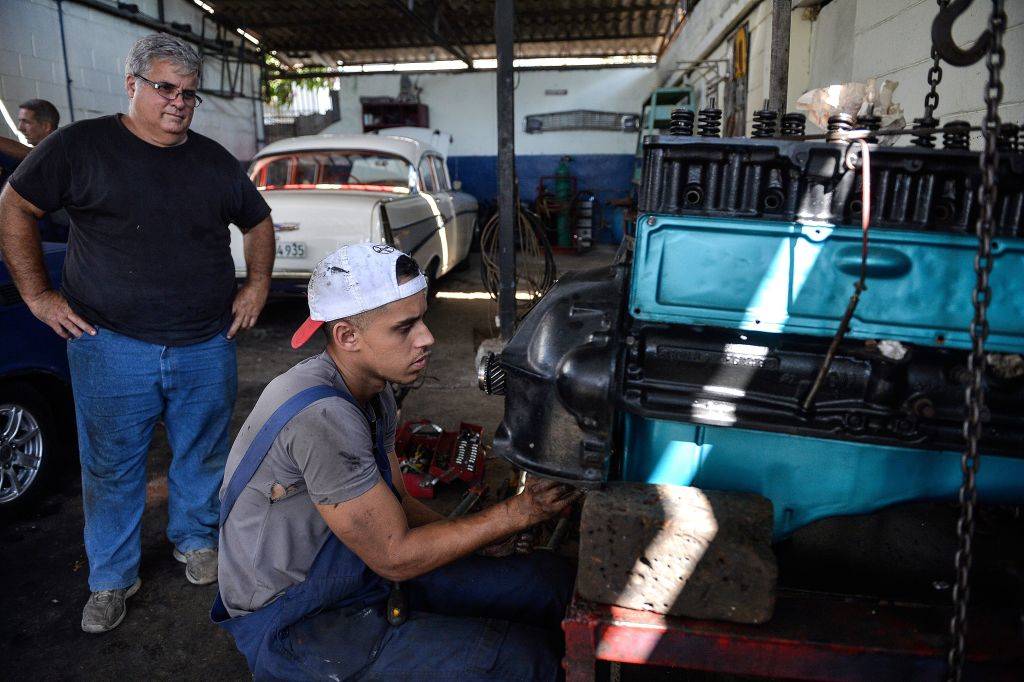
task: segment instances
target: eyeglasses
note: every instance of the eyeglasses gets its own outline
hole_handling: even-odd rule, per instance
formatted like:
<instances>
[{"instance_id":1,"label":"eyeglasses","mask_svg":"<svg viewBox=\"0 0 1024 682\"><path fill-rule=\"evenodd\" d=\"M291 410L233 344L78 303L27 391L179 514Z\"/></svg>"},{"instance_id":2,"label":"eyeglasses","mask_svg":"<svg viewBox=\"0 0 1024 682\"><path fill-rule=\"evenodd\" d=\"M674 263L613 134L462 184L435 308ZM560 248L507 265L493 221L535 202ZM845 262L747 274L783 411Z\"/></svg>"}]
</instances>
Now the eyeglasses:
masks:
<instances>
[{"instance_id":1,"label":"eyeglasses","mask_svg":"<svg viewBox=\"0 0 1024 682\"><path fill-rule=\"evenodd\" d=\"M165 100L172 101L180 94L185 105L194 108L199 106L202 102L202 98L197 94L195 90L182 89L172 83L164 82L154 82L143 76L135 72L133 76L144 81L153 87L157 94Z\"/></svg>"}]
</instances>

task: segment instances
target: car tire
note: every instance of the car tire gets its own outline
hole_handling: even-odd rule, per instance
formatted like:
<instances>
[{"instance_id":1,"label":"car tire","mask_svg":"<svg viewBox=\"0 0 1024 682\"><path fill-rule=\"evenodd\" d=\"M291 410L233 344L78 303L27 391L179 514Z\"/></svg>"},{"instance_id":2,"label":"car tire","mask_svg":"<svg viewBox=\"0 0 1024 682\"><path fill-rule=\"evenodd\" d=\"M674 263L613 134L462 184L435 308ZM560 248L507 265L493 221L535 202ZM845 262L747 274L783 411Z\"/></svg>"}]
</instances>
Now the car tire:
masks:
<instances>
[{"instance_id":1,"label":"car tire","mask_svg":"<svg viewBox=\"0 0 1024 682\"><path fill-rule=\"evenodd\" d=\"M456 273L462 273L467 271L470 269L471 261L470 253L468 251L464 258L451 268L451 272Z\"/></svg>"},{"instance_id":2,"label":"car tire","mask_svg":"<svg viewBox=\"0 0 1024 682\"><path fill-rule=\"evenodd\" d=\"M6 514L27 509L44 493L48 491L59 467L60 441L53 410L43 395L31 385L22 381L0 385L0 513Z\"/></svg>"},{"instance_id":3,"label":"car tire","mask_svg":"<svg viewBox=\"0 0 1024 682\"><path fill-rule=\"evenodd\" d=\"M439 263L435 260L429 265L425 274L427 281L427 302L430 303L435 299L439 287L437 274L439 267Z\"/></svg>"}]
</instances>

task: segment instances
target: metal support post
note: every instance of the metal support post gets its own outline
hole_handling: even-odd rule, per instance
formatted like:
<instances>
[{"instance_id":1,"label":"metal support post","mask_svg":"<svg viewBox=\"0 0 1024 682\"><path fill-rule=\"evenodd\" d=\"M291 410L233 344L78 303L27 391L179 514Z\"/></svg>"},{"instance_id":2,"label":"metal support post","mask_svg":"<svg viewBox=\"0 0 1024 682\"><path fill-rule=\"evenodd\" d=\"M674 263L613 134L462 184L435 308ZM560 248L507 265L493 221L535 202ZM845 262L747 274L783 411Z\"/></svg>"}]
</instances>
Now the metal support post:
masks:
<instances>
[{"instance_id":1,"label":"metal support post","mask_svg":"<svg viewBox=\"0 0 1024 682\"><path fill-rule=\"evenodd\" d=\"M64 21L63 4L62 0L58 0L57 5L61 46L63 58L70 121L75 123L75 116L72 92L72 80L68 61Z\"/></svg>"},{"instance_id":2,"label":"metal support post","mask_svg":"<svg viewBox=\"0 0 1024 682\"><path fill-rule=\"evenodd\" d=\"M497 119L498 139L497 160L499 232L499 323L501 338L506 341L511 338L516 320L516 290L515 223L517 217L515 171L514 120L514 84L513 61L515 10L514 0L497 0L495 8L495 28L497 59Z\"/></svg>"},{"instance_id":3,"label":"metal support post","mask_svg":"<svg viewBox=\"0 0 1024 682\"><path fill-rule=\"evenodd\" d=\"M770 73L768 97L769 103L767 108L782 113L786 112L787 102L790 45L792 0L773 0L772 21Z\"/></svg>"}]
</instances>

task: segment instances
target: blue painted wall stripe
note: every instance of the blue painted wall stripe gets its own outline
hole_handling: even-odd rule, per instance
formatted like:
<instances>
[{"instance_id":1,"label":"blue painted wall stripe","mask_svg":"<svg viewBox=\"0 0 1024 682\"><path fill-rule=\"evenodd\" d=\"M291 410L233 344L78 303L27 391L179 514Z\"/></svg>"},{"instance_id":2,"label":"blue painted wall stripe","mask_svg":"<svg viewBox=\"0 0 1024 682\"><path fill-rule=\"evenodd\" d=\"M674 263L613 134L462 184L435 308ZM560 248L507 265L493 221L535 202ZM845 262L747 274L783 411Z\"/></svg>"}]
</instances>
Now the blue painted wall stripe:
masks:
<instances>
[{"instance_id":1,"label":"blue painted wall stripe","mask_svg":"<svg viewBox=\"0 0 1024 682\"><path fill-rule=\"evenodd\" d=\"M630 196L634 157L630 154L590 154L573 156L570 165L572 174L577 177L577 190L590 190L596 195L604 218L605 229L595 236L596 241L618 241L612 237L612 220L621 220L621 213L607 206L606 201ZM497 191L497 156L449 156L448 161L449 170L452 180L461 180L463 190L475 196L481 204L494 205ZM562 154L545 155L521 155L516 157L516 167L521 199L531 204L536 199L540 177L554 175ZM553 184L547 183L548 188L553 191Z\"/></svg>"}]
</instances>

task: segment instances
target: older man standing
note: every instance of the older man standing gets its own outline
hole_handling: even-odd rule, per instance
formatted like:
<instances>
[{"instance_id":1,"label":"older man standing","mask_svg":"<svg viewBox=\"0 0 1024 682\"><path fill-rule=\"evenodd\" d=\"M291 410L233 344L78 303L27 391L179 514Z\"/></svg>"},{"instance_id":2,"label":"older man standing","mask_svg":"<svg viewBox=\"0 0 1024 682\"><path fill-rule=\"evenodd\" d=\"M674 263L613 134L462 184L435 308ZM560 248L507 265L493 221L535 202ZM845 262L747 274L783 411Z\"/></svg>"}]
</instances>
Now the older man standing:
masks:
<instances>
[{"instance_id":1,"label":"older man standing","mask_svg":"<svg viewBox=\"0 0 1024 682\"><path fill-rule=\"evenodd\" d=\"M200 58L188 44L163 33L140 38L126 60L125 86L130 101L127 113L79 122L48 136L20 165L0 198L0 247L20 293L34 314L66 339L75 396L82 466L85 537L91 595L83 610L82 627L86 632L107 632L124 620L126 599L139 590L140 524L145 504L147 453L155 423L163 420L174 457L168 474L169 518L167 533L191 583L206 584L217 579L218 491L228 450L228 429L236 392L235 333L253 326L267 298L274 255L273 229L268 207L231 154L210 139L189 130L199 97ZM61 291L52 290L45 273L34 220L41 215L65 207L71 219L71 232ZM243 230L248 279L237 292L228 241L230 223Z\"/></svg>"}]
</instances>

